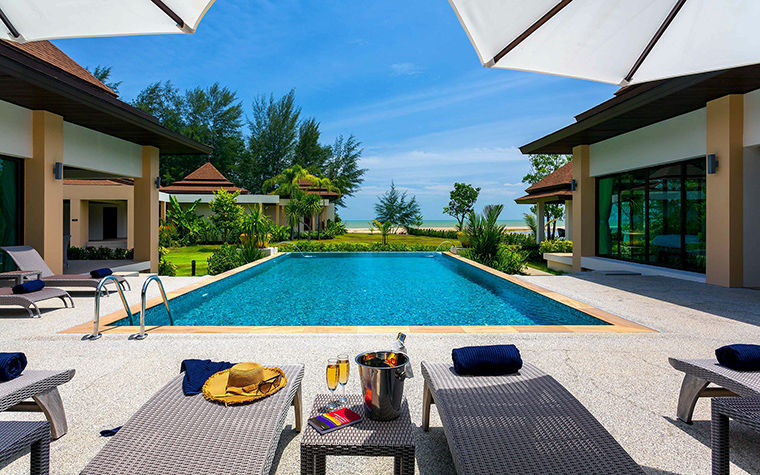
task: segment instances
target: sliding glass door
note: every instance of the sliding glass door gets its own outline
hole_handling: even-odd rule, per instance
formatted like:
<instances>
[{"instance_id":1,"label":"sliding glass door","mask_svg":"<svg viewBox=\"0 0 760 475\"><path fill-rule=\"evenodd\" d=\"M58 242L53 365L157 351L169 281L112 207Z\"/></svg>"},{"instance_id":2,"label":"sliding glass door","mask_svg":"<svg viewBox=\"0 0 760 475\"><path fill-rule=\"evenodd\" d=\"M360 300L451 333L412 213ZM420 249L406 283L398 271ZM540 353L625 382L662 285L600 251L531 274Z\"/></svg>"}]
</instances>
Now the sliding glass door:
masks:
<instances>
[{"instance_id":1,"label":"sliding glass door","mask_svg":"<svg viewBox=\"0 0 760 475\"><path fill-rule=\"evenodd\" d=\"M0 157L0 246L21 244L22 208L21 194L22 190L21 176L23 164L20 160ZM0 251L0 272L16 269L15 265L6 254Z\"/></svg>"},{"instance_id":2,"label":"sliding glass door","mask_svg":"<svg viewBox=\"0 0 760 475\"><path fill-rule=\"evenodd\" d=\"M597 255L625 260L700 272L704 272L706 243L705 238L705 159L700 159L603 177L597 180L597 215L598 221L597 244Z\"/></svg>"}]
</instances>

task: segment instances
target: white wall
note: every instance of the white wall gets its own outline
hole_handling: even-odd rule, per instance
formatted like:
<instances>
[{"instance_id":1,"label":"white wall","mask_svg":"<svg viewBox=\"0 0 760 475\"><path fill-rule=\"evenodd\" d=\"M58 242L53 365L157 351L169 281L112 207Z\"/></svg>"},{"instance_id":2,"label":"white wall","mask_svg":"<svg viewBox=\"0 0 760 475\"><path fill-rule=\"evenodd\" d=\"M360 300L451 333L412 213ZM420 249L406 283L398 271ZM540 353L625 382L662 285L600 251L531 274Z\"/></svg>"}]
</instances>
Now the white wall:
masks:
<instances>
[{"instance_id":1,"label":"white wall","mask_svg":"<svg viewBox=\"0 0 760 475\"><path fill-rule=\"evenodd\" d=\"M32 158L33 124L33 118L31 110L17 106L8 102L0 101L0 154L14 157L25 158Z\"/></svg>"},{"instance_id":2,"label":"white wall","mask_svg":"<svg viewBox=\"0 0 760 475\"><path fill-rule=\"evenodd\" d=\"M757 90L744 95L744 128L743 139L745 147L760 145L760 90Z\"/></svg>"},{"instance_id":3,"label":"white wall","mask_svg":"<svg viewBox=\"0 0 760 475\"><path fill-rule=\"evenodd\" d=\"M95 202L89 202L89 230L88 241L103 240L103 207L117 207L117 239L126 239L128 234L127 228L128 222L128 217L127 204L125 201L113 202L115 203Z\"/></svg>"},{"instance_id":4,"label":"white wall","mask_svg":"<svg viewBox=\"0 0 760 475\"><path fill-rule=\"evenodd\" d=\"M142 149L139 145L91 130L68 122L64 122L64 143L63 152L65 165L127 177L141 177Z\"/></svg>"},{"instance_id":5,"label":"white wall","mask_svg":"<svg viewBox=\"0 0 760 475\"><path fill-rule=\"evenodd\" d=\"M760 236L760 188L758 184L760 180L760 147L744 148L744 204L744 287L760 287L760 248L757 244Z\"/></svg>"},{"instance_id":6,"label":"white wall","mask_svg":"<svg viewBox=\"0 0 760 475\"><path fill-rule=\"evenodd\" d=\"M590 146L590 160L589 167L591 176L600 176L698 157L706 155L706 108L698 110L639 129L595 144Z\"/></svg>"}]
</instances>

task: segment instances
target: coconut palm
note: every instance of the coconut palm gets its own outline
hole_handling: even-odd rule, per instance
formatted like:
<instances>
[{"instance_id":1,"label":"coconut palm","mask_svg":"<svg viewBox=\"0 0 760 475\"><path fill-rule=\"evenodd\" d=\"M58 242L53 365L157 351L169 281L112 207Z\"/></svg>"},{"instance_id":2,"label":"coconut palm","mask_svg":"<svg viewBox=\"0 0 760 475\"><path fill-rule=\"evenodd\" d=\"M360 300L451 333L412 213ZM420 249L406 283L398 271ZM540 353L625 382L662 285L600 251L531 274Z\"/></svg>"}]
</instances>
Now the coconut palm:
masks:
<instances>
[{"instance_id":1,"label":"coconut palm","mask_svg":"<svg viewBox=\"0 0 760 475\"><path fill-rule=\"evenodd\" d=\"M293 240L293 229L298 226L303 215L303 210L302 203L296 199L292 199L285 205L284 209L287 222L290 227L290 239Z\"/></svg>"},{"instance_id":2,"label":"coconut palm","mask_svg":"<svg viewBox=\"0 0 760 475\"><path fill-rule=\"evenodd\" d=\"M311 194L307 193L299 199L304 216L309 216L312 224L309 228L309 239L311 239L311 233L313 226L314 228L315 216L319 215L323 208L321 195L315 194ZM318 233L319 231L319 224L317 224ZM317 222L319 221L317 216Z\"/></svg>"},{"instance_id":3,"label":"coconut palm","mask_svg":"<svg viewBox=\"0 0 760 475\"><path fill-rule=\"evenodd\" d=\"M391 221L380 222L379 220L373 220L371 223L373 227L378 229L381 233L382 237L382 244L387 246L387 237L390 233L394 225Z\"/></svg>"},{"instance_id":4,"label":"coconut palm","mask_svg":"<svg viewBox=\"0 0 760 475\"><path fill-rule=\"evenodd\" d=\"M265 193L272 189L269 193L292 198L297 198L301 195L302 191L300 187L300 183L305 181L311 184L319 183L320 179L301 166L296 164L291 167L284 170L279 174L265 181L262 188Z\"/></svg>"}]
</instances>

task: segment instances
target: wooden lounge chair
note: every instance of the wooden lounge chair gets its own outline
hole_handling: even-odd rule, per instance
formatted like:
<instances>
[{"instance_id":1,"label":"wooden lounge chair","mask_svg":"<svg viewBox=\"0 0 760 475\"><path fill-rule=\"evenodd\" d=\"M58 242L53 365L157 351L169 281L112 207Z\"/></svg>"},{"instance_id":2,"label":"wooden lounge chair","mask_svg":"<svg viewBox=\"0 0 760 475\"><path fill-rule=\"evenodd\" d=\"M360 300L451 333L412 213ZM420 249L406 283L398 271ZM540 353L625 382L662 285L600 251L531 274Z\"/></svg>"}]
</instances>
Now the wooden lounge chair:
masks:
<instances>
[{"instance_id":1,"label":"wooden lounge chair","mask_svg":"<svg viewBox=\"0 0 760 475\"><path fill-rule=\"evenodd\" d=\"M134 473L143 475L227 473L254 474L269 474L289 406L295 406L296 431L301 431L301 382L304 372L304 365L280 365L288 380L286 386L275 394L252 403L227 407L204 399L203 395L185 396L182 391L183 373L175 378L160 390L135 413L83 470L81 474L96 474L100 475Z\"/></svg>"},{"instance_id":2,"label":"wooden lounge chair","mask_svg":"<svg viewBox=\"0 0 760 475\"><path fill-rule=\"evenodd\" d=\"M0 383L0 411L40 411L44 413L49 422L52 439L58 439L67 432L67 423L63 404L57 387L71 380L75 374L75 370L71 369L63 371L44 371L26 370L17 378ZM33 401L27 401L30 397Z\"/></svg>"},{"instance_id":3,"label":"wooden lounge chair","mask_svg":"<svg viewBox=\"0 0 760 475\"><path fill-rule=\"evenodd\" d=\"M48 285L56 287L77 288L83 288L81 287L96 289L101 279L93 278L89 275L73 274L54 274L36 250L30 246L25 245L23 246L10 246L0 247L4 251L10 256L20 270L36 270L41 272L41 279ZM123 290L125 286L131 290L131 286L123 276L114 275Z\"/></svg>"},{"instance_id":4,"label":"wooden lounge chair","mask_svg":"<svg viewBox=\"0 0 760 475\"><path fill-rule=\"evenodd\" d=\"M685 359L669 358L670 365L677 370L685 373L680 392L677 409L677 415L678 419L691 425L694 408L698 399L704 397L723 397L730 396L753 397L760 397L760 371L737 371L719 364L716 359ZM707 386L711 383L718 387Z\"/></svg>"},{"instance_id":5,"label":"wooden lounge chair","mask_svg":"<svg viewBox=\"0 0 760 475\"><path fill-rule=\"evenodd\" d=\"M38 302L59 297L67 308L68 306L66 299L68 297L73 309L74 303L70 295L65 291L61 289L52 287L45 287L41 290L24 294L14 294L10 288L0 288L0 305L18 305L24 307L28 312L31 318L36 316L31 309L33 307L37 318L41 317L40 310L36 303Z\"/></svg>"},{"instance_id":6,"label":"wooden lounge chair","mask_svg":"<svg viewBox=\"0 0 760 475\"><path fill-rule=\"evenodd\" d=\"M509 473L528 475L555 474L615 475L620 474L645 474L639 466L580 402L554 379L532 365L525 363L518 374L499 376L460 376L455 373L452 364L421 362L424 380L423 405L423 430L429 430L430 404L436 404L458 474Z\"/></svg>"}]
</instances>

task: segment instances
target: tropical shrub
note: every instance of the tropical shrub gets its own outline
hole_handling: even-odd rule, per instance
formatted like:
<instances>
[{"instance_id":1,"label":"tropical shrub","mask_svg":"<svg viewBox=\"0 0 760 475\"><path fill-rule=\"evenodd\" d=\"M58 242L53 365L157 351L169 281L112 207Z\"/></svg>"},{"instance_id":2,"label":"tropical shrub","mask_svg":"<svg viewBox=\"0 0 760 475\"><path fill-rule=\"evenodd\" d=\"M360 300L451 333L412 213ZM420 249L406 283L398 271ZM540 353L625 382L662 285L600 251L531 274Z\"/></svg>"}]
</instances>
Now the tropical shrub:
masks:
<instances>
[{"instance_id":1,"label":"tropical shrub","mask_svg":"<svg viewBox=\"0 0 760 475\"><path fill-rule=\"evenodd\" d=\"M507 232L504 236L504 244L511 245L522 245L520 246L535 244L535 237L528 234L521 233Z\"/></svg>"},{"instance_id":2,"label":"tropical shrub","mask_svg":"<svg viewBox=\"0 0 760 475\"><path fill-rule=\"evenodd\" d=\"M183 209L175 196L170 195L170 199L169 206L167 210L167 217L170 222L175 225L179 236L178 241L180 240L186 243L192 242L198 221L202 218L194 213L201 200L199 199L190 205L187 209Z\"/></svg>"},{"instance_id":3,"label":"tropical shrub","mask_svg":"<svg viewBox=\"0 0 760 475\"><path fill-rule=\"evenodd\" d=\"M528 260L531 261L538 261L542 260L542 254L540 251L540 246L534 242L533 243L521 245L519 247L521 251L527 252Z\"/></svg>"},{"instance_id":4,"label":"tropical shrub","mask_svg":"<svg viewBox=\"0 0 760 475\"><path fill-rule=\"evenodd\" d=\"M237 204L237 198L240 193L239 189L231 194L225 190L221 189L214 193L214 198L210 201L209 206L213 214L210 219L217 230L221 235L222 242L228 242L239 235L239 225L244 211L242 207Z\"/></svg>"},{"instance_id":5,"label":"tropical shrub","mask_svg":"<svg viewBox=\"0 0 760 475\"><path fill-rule=\"evenodd\" d=\"M539 252L542 256L545 253L571 253L573 249L573 245L572 241L566 240L546 240L541 243L539 248Z\"/></svg>"},{"instance_id":6,"label":"tropical shrub","mask_svg":"<svg viewBox=\"0 0 760 475\"><path fill-rule=\"evenodd\" d=\"M381 233L382 239L382 244L387 246L388 242L387 239L388 235L393 227L393 223L390 221L386 221L382 223L377 220L373 220L372 223L373 227L377 229Z\"/></svg>"},{"instance_id":7,"label":"tropical shrub","mask_svg":"<svg viewBox=\"0 0 760 475\"><path fill-rule=\"evenodd\" d=\"M424 251L435 251L438 246L425 244L404 244L392 243L384 245L380 243L335 243L315 241L299 241L297 244L301 251L305 252L401 252ZM299 252L292 244L282 244L278 246L279 252Z\"/></svg>"},{"instance_id":8,"label":"tropical shrub","mask_svg":"<svg viewBox=\"0 0 760 475\"><path fill-rule=\"evenodd\" d=\"M274 224L262 211L259 207L255 207L244 214L241 223L241 229L243 232L240 237L240 241L243 246L252 246L258 248L267 247L271 236L270 232Z\"/></svg>"},{"instance_id":9,"label":"tropical shrub","mask_svg":"<svg viewBox=\"0 0 760 475\"><path fill-rule=\"evenodd\" d=\"M172 247L176 246L179 239L179 235L177 229L175 225L163 221L159 227L159 246L168 247Z\"/></svg>"},{"instance_id":10,"label":"tropical shrub","mask_svg":"<svg viewBox=\"0 0 760 475\"><path fill-rule=\"evenodd\" d=\"M281 226L274 223L270 231L271 237L271 241L276 243L288 240L290 236L291 229L287 226Z\"/></svg>"},{"instance_id":11,"label":"tropical shrub","mask_svg":"<svg viewBox=\"0 0 760 475\"><path fill-rule=\"evenodd\" d=\"M242 254L235 245L230 245L225 243L214 251L212 255L207 259L208 265L208 272L212 275L216 275L238 267L245 264Z\"/></svg>"},{"instance_id":12,"label":"tropical shrub","mask_svg":"<svg viewBox=\"0 0 760 475\"><path fill-rule=\"evenodd\" d=\"M505 226L497 224L498 218L503 209L503 205L489 205L484 208L481 216L473 211L469 213L466 233L470 238L470 245L473 259L488 266L487 262L492 262L496 259L496 255L505 233Z\"/></svg>"},{"instance_id":13,"label":"tropical shrub","mask_svg":"<svg viewBox=\"0 0 760 475\"><path fill-rule=\"evenodd\" d=\"M168 256L169 250L165 247L159 245L159 259L158 274L162 276L176 276L177 272L177 266L171 262L166 259L167 254Z\"/></svg>"},{"instance_id":14,"label":"tropical shrub","mask_svg":"<svg viewBox=\"0 0 760 475\"><path fill-rule=\"evenodd\" d=\"M81 248L70 246L67 251L68 260L130 260L134 259L134 249L115 249L104 247L87 247Z\"/></svg>"},{"instance_id":15,"label":"tropical shrub","mask_svg":"<svg viewBox=\"0 0 760 475\"><path fill-rule=\"evenodd\" d=\"M335 213L335 221L328 220L325 228L332 230L334 236L338 236L347 234L347 230L345 224L343 224L341 219L339 215Z\"/></svg>"},{"instance_id":16,"label":"tropical shrub","mask_svg":"<svg viewBox=\"0 0 760 475\"><path fill-rule=\"evenodd\" d=\"M435 237L445 239L458 239L458 232L454 230L440 230L434 229L412 228L407 229L409 235Z\"/></svg>"},{"instance_id":17,"label":"tropical shrub","mask_svg":"<svg viewBox=\"0 0 760 475\"><path fill-rule=\"evenodd\" d=\"M508 274L520 274L527 263L528 253L520 250L518 246L500 245L492 261L485 261L481 260L474 254L473 249L464 249L458 252L461 256L475 261L487 266Z\"/></svg>"}]
</instances>

